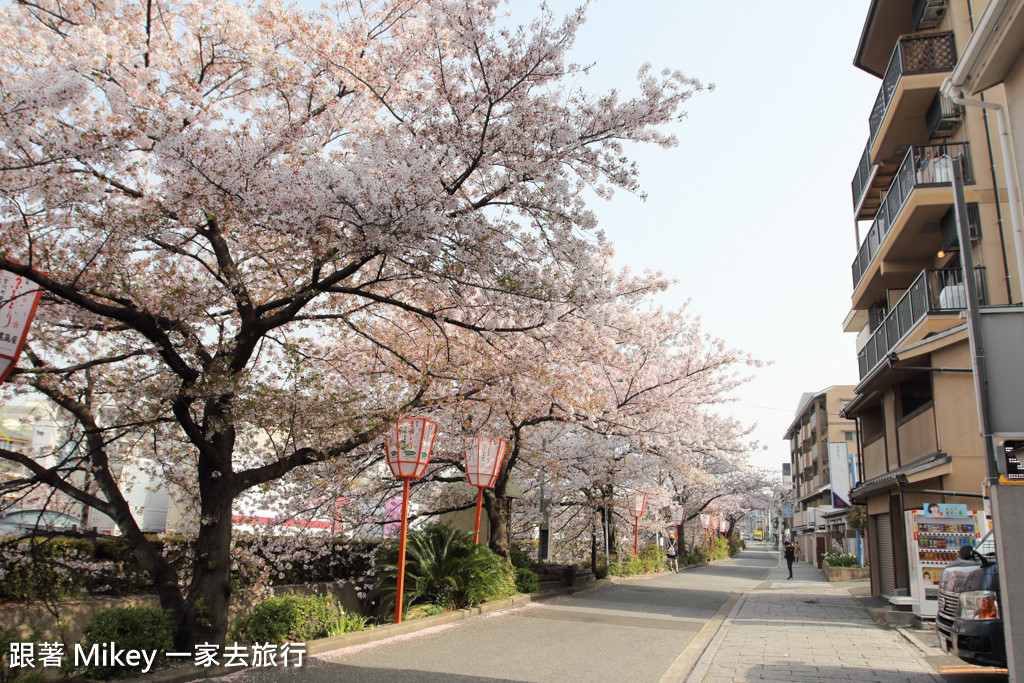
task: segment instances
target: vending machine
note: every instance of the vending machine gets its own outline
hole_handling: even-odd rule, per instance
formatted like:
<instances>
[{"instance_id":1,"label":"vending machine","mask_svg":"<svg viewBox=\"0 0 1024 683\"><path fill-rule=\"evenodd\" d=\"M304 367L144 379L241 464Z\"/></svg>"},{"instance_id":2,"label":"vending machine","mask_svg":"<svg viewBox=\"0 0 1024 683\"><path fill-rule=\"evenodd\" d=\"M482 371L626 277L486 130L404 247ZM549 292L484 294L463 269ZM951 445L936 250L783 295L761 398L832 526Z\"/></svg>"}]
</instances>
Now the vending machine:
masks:
<instances>
[{"instance_id":1,"label":"vending machine","mask_svg":"<svg viewBox=\"0 0 1024 683\"><path fill-rule=\"evenodd\" d=\"M959 557L959 548L966 544L975 544L988 530L988 520L984 511L968 510L965 505L931 503L921 510L905 511L908 536L908 552L911 594L914 614L924 617L934 617L937 613L938 585L944 568Z\"/></svg>"}]
</instances>

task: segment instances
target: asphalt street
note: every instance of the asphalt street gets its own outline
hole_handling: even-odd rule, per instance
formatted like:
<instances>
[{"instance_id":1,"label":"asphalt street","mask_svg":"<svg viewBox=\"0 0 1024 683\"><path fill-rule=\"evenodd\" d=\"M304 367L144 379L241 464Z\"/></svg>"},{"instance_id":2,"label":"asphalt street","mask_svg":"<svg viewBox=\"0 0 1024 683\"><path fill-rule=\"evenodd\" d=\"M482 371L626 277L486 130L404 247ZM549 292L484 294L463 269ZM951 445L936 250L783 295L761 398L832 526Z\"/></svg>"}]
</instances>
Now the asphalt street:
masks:
<instances>
[{"instance_id":1,"label":"asphalt street","mask_svg":"<svg viewBox=\"0 0 1024 683\"><path fill-rule=\"evenodd\" d=\"M249 669L217 680L235 683L310 682L467 683L471 681L512 681L526 683L563 683L575 681L625 681L639 683L678 678L691 668L740 594L757 586L779 562L774 551L748 550L729 561L685 571L602 584L574 594L485 615L378 642L310 656L299 669Z\"/></svg>"}]
</instances>

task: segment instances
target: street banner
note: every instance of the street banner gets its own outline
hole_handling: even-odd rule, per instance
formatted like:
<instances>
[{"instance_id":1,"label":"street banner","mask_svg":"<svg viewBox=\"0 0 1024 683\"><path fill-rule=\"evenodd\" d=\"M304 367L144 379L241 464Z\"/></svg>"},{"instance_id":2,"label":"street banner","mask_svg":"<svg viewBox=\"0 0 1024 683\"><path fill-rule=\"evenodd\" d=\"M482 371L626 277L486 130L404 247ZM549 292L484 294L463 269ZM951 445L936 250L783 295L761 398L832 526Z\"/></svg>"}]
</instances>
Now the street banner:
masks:
<instances>
[{"instance_id":1,"label":"street banner","mask_svg":"<svg viewBox=\"0 0 1024 683\"><path fill-rule=\"evenodd\" d=\"M828 451L831 489L832 493L832 505L837 508L847 508L851 507L850 493L852 482L856 480L855 465L854 458L848 452L847 444L843 442L828 442Z\"/></svg>"},{"instance_id":2,"label":"street banner","mask_svg":"<svg viewBox=\"0 0 1024 683\"><path fill-rule=\"evenodd\" d=\"M0 384L6 379L13 369L19 357L27 338L29 329L35 314L41 291L37 285L21 276L0 267Z\"/></svg>"}]
</instances>

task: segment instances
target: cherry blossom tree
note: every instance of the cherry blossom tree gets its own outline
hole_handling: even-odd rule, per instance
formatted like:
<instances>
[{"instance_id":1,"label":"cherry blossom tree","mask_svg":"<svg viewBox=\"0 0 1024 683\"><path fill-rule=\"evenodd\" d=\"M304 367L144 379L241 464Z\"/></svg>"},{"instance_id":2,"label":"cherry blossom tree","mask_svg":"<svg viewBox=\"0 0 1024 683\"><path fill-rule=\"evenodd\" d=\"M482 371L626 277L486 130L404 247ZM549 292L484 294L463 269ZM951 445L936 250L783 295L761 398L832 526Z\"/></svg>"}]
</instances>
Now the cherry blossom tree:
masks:
<instances>
[{"instance_id":1,"label":"cherry blossom tree","mask_svg":"<svg viewBox=\"0 0 1024 683\"><path fill-rule=\"evenodd\" d=\"M465 401L509 374L489 351L502 338L541 328L571 314L585 317L617 295L618 278L608 278L608 250L585 201L588 192L639 191L636 170L622 150L626 141L673 145L663 126L681 117L681 105L703 85L678 73L640 70L637 96L591 95L577 88L586 71L565 61L584 16L582 9L560 20L547 13L529 27L512 30L498 23L498 0L342 0L329 12L307 13L272 2L113 0L101 3L19 0L0 21L0 238L6 268L37 283L44 293L29 346L14 376L16 386L41 390L77 422L78 448L50 469L9 450L0 456L29 470L28 482L42 483L112 518L156 583L162 605L176 614L179 647L223 641L227 627L232 503L241 495L329 462L364 463L365 450L403 412ZM140 449L178 477L195 496L195 551L188 586L142 534L112 472Z\"/></svg>"}]
</instances>

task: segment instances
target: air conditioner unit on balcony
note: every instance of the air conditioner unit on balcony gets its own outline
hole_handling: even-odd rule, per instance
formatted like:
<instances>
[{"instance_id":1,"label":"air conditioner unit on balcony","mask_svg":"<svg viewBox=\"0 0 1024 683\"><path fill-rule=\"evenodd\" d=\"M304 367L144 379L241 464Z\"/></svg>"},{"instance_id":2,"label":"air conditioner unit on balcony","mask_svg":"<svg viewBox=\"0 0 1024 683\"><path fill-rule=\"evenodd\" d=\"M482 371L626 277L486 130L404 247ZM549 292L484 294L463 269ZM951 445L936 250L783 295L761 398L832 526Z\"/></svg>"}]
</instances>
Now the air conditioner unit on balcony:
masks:
<instances>
[{"instance_id":1,"label":"air conditioner unit on balcony","mask_svg":"<svg viewBox=\"0 0 1024 683\"><path fill-rule=\"evenodd\" d=\"M941 22L946 12L947 6L946 0L916 0L913 11L914 27L916 31L936 28Z\"/></svg>"},{"instance_id":2,"label":"air conditioner unit on balcony","mask_svg":"<svg viewBox=\"0 0 1024 683\"><path fill-rule=\"evenodd\" d=\"M929 139L942 139L951 137L960 127L964 113L963 106L955 103L940 93L936 93L925 115L926 128Z\"/></svg>"}]
</instances>

